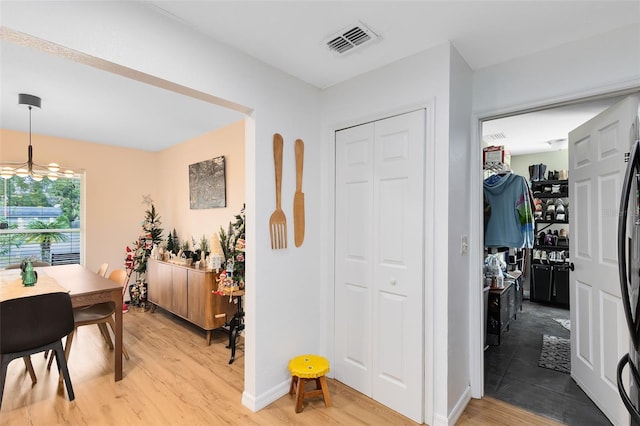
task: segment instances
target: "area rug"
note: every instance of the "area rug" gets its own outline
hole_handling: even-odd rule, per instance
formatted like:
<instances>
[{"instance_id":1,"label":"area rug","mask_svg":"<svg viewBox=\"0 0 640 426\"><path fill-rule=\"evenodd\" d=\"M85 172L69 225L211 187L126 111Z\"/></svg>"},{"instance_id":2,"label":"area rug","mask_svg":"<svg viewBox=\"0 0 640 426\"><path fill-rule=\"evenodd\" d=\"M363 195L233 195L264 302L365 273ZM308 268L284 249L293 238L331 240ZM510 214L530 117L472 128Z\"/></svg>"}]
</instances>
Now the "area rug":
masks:
<instances>
[{"instance_id":1,"label":"area rug","mask_svg":"<svg viewBox=\"0 0 640 426\"><path fill-rule=\"evenodd\" d=\"M571 370L570 344L570 340L556 336L545 335L543 337L543 343L538 365L540 367L541 367L569 374Z\"/></svg>"},{"instance_id":2,"label":"area rug","mask_svg":"<svg viewBox=\"0 0 640 426\"><path fill-rule=\"evenodd\" d=\"M570 319L566 319L554 318L554 321L558 322L561 326L570 331L571 329L571 323Z\"/></svg>"}]
</instances>

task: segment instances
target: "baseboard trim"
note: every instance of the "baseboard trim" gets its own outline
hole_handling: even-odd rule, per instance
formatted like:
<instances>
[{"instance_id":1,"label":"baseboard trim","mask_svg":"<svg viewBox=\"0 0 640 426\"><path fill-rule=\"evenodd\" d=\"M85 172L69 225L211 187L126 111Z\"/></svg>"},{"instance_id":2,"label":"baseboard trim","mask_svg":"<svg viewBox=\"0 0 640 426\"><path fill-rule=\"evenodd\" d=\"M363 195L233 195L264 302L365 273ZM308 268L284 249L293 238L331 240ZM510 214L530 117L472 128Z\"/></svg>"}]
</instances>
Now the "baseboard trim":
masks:
<instances>
[{"instance_id":1,"label":"baseboard trim","mask_svg":"<svg viewBox=\"0 0 640 426\"><path fill-rule=\"evenodd\" d=\"M463 413L467 405L471 399L471 387L467 387L458 400L451 411L447 417L438 414L434 415L434 421L433 426L446 426L455 425Z\"/></svg>"},{"instance_id":2,"label":"baseboard trim","mask_svg":"<svg viewBox=\"0 0 640 426\"><path fill-rule=\"evenodd\" d=\"M284 395L288 394L290 385L290 380L288 379L257 396L251 395L245 391L242 395L242 404L254 412L256 412L264 408L279 399Z\"/></svg>"}]
</instances>

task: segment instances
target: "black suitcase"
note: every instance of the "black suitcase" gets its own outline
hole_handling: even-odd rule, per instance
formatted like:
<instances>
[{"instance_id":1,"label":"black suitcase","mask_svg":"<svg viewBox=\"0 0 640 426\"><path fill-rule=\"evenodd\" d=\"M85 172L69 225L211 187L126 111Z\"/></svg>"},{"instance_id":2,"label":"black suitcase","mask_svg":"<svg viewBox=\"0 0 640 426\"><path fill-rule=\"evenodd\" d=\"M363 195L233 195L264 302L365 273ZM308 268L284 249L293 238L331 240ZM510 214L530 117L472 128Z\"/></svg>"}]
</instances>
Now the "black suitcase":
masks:
<instances>
[{"instance_id":1,"label":"black suitcase","mask_svg":"<svg viewBox=\"0 0 640 426\"><path fill-rule=\"evenodd\" d=\"M533 282L531 287L530 296L531 300L537 302L551 302L552 290L552 266L543 264L532 264L532 271L533 269L532 278Z\"/></svg>"}]
</instances>

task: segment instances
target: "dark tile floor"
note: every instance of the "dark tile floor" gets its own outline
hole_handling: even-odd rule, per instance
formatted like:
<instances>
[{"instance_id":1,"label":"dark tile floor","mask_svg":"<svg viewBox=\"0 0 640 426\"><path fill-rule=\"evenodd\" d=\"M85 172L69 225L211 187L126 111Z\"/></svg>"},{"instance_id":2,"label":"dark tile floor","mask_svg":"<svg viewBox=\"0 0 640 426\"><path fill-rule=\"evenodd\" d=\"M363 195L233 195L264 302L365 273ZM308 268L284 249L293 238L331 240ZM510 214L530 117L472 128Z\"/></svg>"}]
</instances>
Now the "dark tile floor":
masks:
<instances>
[{"instance_id":1,"label":"dark tile floor","mask_svg":"<svg viewBox=\"0 0 640 426\"><path fill-rule=\"evenodd\" d=\"M503 334L500 346L489 346L485 353L485 394L522 408L571 425L611 425L609 421L573 380L570 375L538 366L543 334L569 338L571 333L553 319L562 318L569 319L569 310L524 300L522 312L518 311L516 320L511 322L510 329Z\"/></svg>"}]
</instances>

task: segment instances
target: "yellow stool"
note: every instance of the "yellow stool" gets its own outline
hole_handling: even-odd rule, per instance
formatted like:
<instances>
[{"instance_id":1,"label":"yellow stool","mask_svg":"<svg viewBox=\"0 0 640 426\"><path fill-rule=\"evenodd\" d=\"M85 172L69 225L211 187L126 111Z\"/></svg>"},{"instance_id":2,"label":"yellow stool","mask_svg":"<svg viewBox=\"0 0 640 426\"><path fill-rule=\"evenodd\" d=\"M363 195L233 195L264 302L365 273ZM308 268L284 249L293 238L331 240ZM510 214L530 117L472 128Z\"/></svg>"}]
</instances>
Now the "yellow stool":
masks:
<instances>
[{"instance_id":1,"label":"yellow stool","mask_svg":"<svg viewBox=\"0 0 640 426\"><path fill-rule=\"evenodd\" d=\"M303 410L303 399L322 395L325 403L326 408L330 406L331 402L325 375L330 369L329 363L327 359L321 356L308 354L296 357L290 360L288 368L292 375L289 394L293 395L295 390L297 395L295 412L298 413ZM305 392L305 383L312 379L316 381L316 390Z\"/></svg>"}]
</instances>

